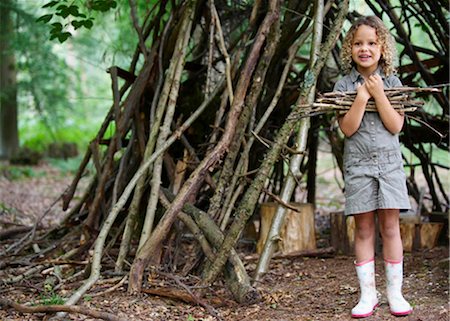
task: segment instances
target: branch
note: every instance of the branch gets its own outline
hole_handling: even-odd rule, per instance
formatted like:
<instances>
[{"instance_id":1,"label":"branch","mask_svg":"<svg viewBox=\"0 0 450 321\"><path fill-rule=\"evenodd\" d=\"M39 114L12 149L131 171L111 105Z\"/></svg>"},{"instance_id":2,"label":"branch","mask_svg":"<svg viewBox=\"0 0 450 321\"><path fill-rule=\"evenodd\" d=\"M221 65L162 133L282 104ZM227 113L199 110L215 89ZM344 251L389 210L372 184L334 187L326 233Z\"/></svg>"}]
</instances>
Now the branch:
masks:
<instances>
[{"instance_id":1,"label":"branch","mask_svg":"<svg viewBox=\"0 0 450 321\"><path fill-rule=\"evenodd\" d=\"M118 317L114 314L106 312L98 311L79 306L56 305L34 306L28 306L16 303L8 299L4 298L0 298L0 306L3 308L10 307L16 310L21 313L42 313L57 312L76 313L86 315L94 318L101 319L109 321L125 321L126 319Z\"/></svg>"},{"instance_id":2,"label":"branch","mask_svg":"<svg viewBox=\"0 0 450 321\"><path fill-rule=\"evenodd\" d=\"M140 49L146 61L148 55L147 54L147 49L146 49L144 40L141 27L140 28L137 16L136 4L135 0L129 0L130 8L130 12L133 23L134 28L135 28L138 35Z\"/></svg>"}]
</instances>

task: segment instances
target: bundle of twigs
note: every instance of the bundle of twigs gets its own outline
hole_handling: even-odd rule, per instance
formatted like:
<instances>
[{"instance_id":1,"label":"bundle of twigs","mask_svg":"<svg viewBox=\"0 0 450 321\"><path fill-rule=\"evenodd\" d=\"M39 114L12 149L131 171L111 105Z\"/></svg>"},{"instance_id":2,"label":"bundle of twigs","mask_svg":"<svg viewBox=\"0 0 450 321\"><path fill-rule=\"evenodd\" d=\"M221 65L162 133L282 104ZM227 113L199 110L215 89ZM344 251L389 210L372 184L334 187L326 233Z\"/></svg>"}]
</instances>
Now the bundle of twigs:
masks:
<instances>
[{"instance_id":1,"label":"bundle of twigs","mask_svg":"<svg viewBox=\"0 0 450 321\"><path fill-rule=\"evenodd\" d=\"M440 92L440 90L436 88L404 87L398 87L396 88L385 89L386 95L394 109L404 112L411 112L423 106L424 102L421 100L413 99L411 96L412 93L429 93ZM356 96L356 91L350 92L330 92L322 95L311 105L305 105L308 113L323 112L332 111L345 112L349 110ZM366 108L367 111L377 111L374 100L370 99Z\"/></svg>"}]
</instances>

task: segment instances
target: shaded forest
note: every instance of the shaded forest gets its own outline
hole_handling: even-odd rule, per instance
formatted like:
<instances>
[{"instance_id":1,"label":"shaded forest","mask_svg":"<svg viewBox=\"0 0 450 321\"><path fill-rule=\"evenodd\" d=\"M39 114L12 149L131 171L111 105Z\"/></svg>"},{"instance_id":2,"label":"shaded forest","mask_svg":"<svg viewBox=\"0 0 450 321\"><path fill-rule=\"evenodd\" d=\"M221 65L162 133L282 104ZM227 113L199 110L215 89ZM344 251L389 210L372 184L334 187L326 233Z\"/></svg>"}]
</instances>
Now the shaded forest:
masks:
<instances>
[{"instance_id":1,"label":"shaded forest","mask_svg":"<svg viewBox=\"0 0 450 321\"><path fill-rule=\"evenodd\" d=\"M342 74L339 58L344 31L362 13L348 10L348 1L241 1L163 0L149 3L145 11L130 0L130 20L138 38L130 66L112 66L108 69L111 79L112 103L101 127L90 143L72 184L62 197L65 220L46 233L30 233L2 251L2 260L9 255L29 255L32 243L48 249L46 256L62 261L87 259L86 280L70 297L66 305L75 304L106 270L128 277L128 293L141 293L149 266L171 273L199 276L199 285L207 286L220 279L232 293L235 300L242 303L257 299L259 294L252 285L252 278L257 279L266 272L274 249L267 244L255 276L249 276L236 251L236 246L247 223L255 213L259 204L269 201L278 203L281 220L293 197L294 191L304 180L308 203L315 203L319 142L323 138L330 142L337 166L342 170L343 134L339 131L334 110L313 110L304 108L329 91ZM439 171L449 169L448 165L437 162L434 157L440 151L448 153L449 89L449 48L448 1L399 1L395 7L386 0L366 0L367 6L389 26L399 48L398 75L406 87L437 88L439 93L416 92L414 98L425 102L424 106L408 113L400 139L405 148L414 158L404 155L405 166L409 170L408 191L418 204L423 202L424 193L416 180L416 171L422 172L426 181L430 208L423 206L420 213L423 219L449 211L448 193ZM95 171L80 198L73 198L91 163ZM63 15L66 9L56 4L46 7L50 14L75 18L74 12ZM187 234L198 241L189 247L182 245ZM412 41L418 27L426 41ZM45 263L34 267L30 274L46 268ZM65 250L62 255L50 248ZM64 34L61 28L54 38Z\"/></svg>"}]
</instances>

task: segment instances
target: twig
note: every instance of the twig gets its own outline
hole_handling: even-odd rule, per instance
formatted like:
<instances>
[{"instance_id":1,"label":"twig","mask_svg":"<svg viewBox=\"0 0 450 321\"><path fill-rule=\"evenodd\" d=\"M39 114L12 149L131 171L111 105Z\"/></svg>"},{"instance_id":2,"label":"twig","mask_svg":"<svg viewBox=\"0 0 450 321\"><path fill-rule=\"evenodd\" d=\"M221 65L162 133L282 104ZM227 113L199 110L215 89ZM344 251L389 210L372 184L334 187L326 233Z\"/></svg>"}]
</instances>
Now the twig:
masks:
<instances>
[{"instance_id":1,"label":"twig","mask_svg":"<svg viewBox=\"0 0 450 321\"><path fill-rule=\"evenodd\" d=\"M96 297L101 296L108 293L112 292L121 287L127 280L128 276L127 275L123 277L118 283L104 291L93 294L88 294L92 297Z\"/></svg>"},{"instance_id":2,"label":"twig","mask_svg":"<svg viewBox=\"0 0 450 321\"><path fill-rule=\"evenodd\" d=\"M212 77L212 65L214 49L214 40L215 20L214 15L212 11L212 4L214 3L213 0L209 0L209 5L211 12L210 22L209 27L209 44L208 48L207 65L207 72L205 88L205 98L209 96L212 90L210 87L211 87Z\"/></svg>"},{"instance_id":3,"label":"twig","mask_svg":"<svg viewBox=\"0 0 450 321\"><path fill-rule=\"evenodd\" d=\"M166 287L162 287L142 288L142 292L147 294L154 295L167 298L174 300L178 300L190 304L196 304L197 302L193 299L191 295L182 290ZM234 301L216 298L217 297L213 297L207 300L211 301L210 302L216 306L225 306L227 305L229 306L237 304Z\"/></svg>"},{"instance_id":4,"label":"twig","mask_svg":"<svg viewBox=\"0 0 450 321\"><path fill-rule=\"evenodd\" d=\"M285 202L279 197L275 194L274 194L268 190L267 189L263 189L264 193L265 193L272 197L273 199L284 207L288 208L298 213L300 213L300 210L294 206L291 205Z\"/></svg>"},{"instance_id":5,"label":"twig","mask_svg":"<svg viewBox=\"0 0 450 321\"><path fill-rule=\"evenodd\" d=\"M30 232L29 232L16 242L0 253L0 257L14 250L14 254L15 254L19 253L22 249L31 243L34 239L36 232L37 229L42 220L59 201L63 196L64 193L54 200L54 201L38 219L37 219Z\"/></svg>"},{"instance_id":6,"label":"twig","mask_svg":"<svg viewBox=\"0 0 450 321\"><path fill-rule=\"evenodd\" d=\"M326 247L328 248L323 248L312 250L306 250L296 251L289 253L284 254L280 253L275 253L272 258L273 259L287 259L291 258L294 259L300 257L324 257L333 256L335 253L335 249L332 247ZM248 255L243 258L245 261L249 261L258 260L260 256L260 255L256 253L254 254Z\"/></svg>"},{"instance_id":7,"label":"twig","mask_svg":"<svg viewBox=\"0 0 450 321\"><path fill-rule=\"evenodd\" d=\"M191 289L187 285L182 282L178 276L158 271L158 273L164 276L174 280L177 284L187 291L189 294L197 304L205 308L211 315L215 317L219 320L223 320L222 319L217 313L214 308L205 302L203 300L193 293Z\"/></svg>"},{"instance_id":8,"label":"twig","mask_svg":"<svg viewBox=\"0 0 450 321\"><path fill-rule=\"evenodd\" d=\"M231 67L230 58L226 48L222 29L219 16L218 15L216 8L213 1L211 1L211 12L213 16L217 30L217 37L219 41L219 47L225 59L226 67L226 73L227 87L229 96L230 104L231 106L233 103L234 95L232 86L231 71Z\"/></svg>"},{"instance_id":9,"label":"twig","mask_svg":"<svg viewBox=\"0 0 450 321\"><path fill-rule=\"evenodd\" d=\"M414 117L410 115L407 115L408 118L418 122L419 123L425 126L435 133L437 135L438 135L441 140L446 136L444 135L430 125L424 121L416 117Z\"/></svg>"},{"instance_id":10,"label":"twig","mask_svg":"<svg viewBox=\"0 0 450 321\"><path fill-rule=\"evenodd\" d=\"M0 306L5 307L10 307L16 310L21 313L38 313L59 312L76 313L85 315L99 319L110 321L125 321L125 319L119 317L111 313L94 310L85 307L70 305L72 306L62 305L56 305L34 306L28 306L16 303L8 299L4 298L0 298Z\"/></svg>"},{"instance_id":11,"label":"twig","mask_svg":"<svg viewBox=\"0 0 450 321\"><path fill-rule=\"evenodd\" d=\"M356 91L349 91L347 92L333 92L325 93L312 104L302 105L302 113L305 114L320 111L345 111L349 110L356 96ZM422 88L418 87L398 87L394 88L384 89L387 97L391 103L393 108L399 111L406 112L411 112L424 105L424 102L419 100L413 100L409 97L411 93L437 93L442 92L438 88L426 87ZM371 99L368 103L366 109L368 111L378 111L374 101Z\"/></svg>"},{"instance_id":12,"label":"twig","mask_svg":"<svg viewBox=\"0 0 450 321\"><path fill-rule=\"evenodd\" d=\"M11 236L21 234L29 231L33 228L29 226L18 226L10 228L0 231L0 240L8 239Z\"/></svg>"},{"instance_id":13,"label":"twig","mask_svg":"<svg viewBox=\"0 0 450 321\"><path fill-rule=\"evenodd\" d=\"M138 17L137 18L136 2L133 0L129 0L130 8L130 12L133 23L133 25L138 35L139 42L139 46L144 57L146 61L147 59L147 50L142 33L142 29L139 24Z\"/></svg>"}]
</instances>

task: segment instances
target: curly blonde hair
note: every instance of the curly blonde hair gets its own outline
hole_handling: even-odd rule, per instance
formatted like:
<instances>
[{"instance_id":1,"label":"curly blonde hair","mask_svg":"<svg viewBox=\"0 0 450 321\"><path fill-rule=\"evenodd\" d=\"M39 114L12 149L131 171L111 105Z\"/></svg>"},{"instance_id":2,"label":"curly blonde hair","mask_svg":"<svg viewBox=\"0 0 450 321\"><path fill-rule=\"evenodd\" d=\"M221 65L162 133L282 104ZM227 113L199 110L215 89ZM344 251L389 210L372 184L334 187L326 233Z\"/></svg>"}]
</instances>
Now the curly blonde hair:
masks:
<instances>
[{"instance_id":1,"label":"curly blonde hair","mask_svg":"<svg viewBox=\"0 0 450 321\"><path fill-rule=\"evenodd\" d=\"M366 25L375 29L381 48L381 57L379 61L379 65L382 69L385 75L388 76L395 73L396 69L394 65L396 63L397 55L394 38L393 38L388 29L384 24L381 19L375 16L368 16L357 19L348 32L344 39L341 51L341 59L343 71L348 74L355 65L352 58L352 45L355 33L361 25Z\"/></svg>"}]
</instances>

